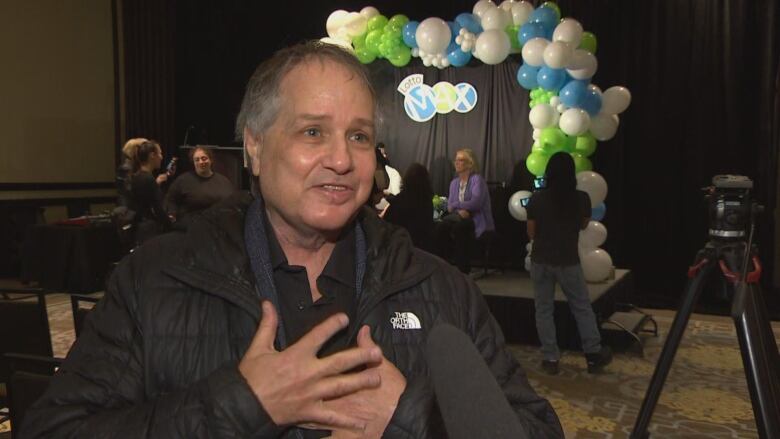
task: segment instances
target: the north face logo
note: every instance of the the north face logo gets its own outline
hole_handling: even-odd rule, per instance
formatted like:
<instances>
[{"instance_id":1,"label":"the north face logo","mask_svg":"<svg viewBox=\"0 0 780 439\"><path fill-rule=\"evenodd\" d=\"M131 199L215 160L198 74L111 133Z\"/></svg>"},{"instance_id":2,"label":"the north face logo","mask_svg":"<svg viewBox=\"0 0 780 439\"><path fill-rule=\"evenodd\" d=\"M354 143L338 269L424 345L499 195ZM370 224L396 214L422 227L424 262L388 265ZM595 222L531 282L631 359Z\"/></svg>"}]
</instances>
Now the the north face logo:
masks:
<instances>
[{"instance_id":1,"label":"the north face logo","mask_svg":"<svg viewBox=\"0 0 780 439\"><path fill-rule=\"evenodd\" d=\"M421 329L421 324L419 319L414 313L410 312L395 312L395 316L391 317L390 321L394 329Z\"/></svg>"}]
</instances>

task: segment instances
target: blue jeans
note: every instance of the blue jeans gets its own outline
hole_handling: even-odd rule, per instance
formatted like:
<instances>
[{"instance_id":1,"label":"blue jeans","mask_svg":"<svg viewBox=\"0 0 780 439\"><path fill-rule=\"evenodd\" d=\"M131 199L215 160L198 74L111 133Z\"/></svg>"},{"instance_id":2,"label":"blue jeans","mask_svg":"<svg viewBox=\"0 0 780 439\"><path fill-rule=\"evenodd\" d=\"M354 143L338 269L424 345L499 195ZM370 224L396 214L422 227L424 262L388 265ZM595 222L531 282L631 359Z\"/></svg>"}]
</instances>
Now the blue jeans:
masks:
<instances>
[{"instance_id":1,"label":"blue jeans","mask_svg":"<svg viewBox=\"0 0 780 439\"><path fill-rule=\"evenodd\" d=\"M541 343L543 358L547 360L558 360L561 356L557 345L556 330L554 319L554 305L555 283L559 283L568 301L569 307L576 321L583 351L587 353L598 353L601 348L601 340L594 313L592 309L586 283L580 265L560 266L533 263L531 269L531 277L534 285L535 299L535 316L538 335Z\"/></svg>"}]
</instances>

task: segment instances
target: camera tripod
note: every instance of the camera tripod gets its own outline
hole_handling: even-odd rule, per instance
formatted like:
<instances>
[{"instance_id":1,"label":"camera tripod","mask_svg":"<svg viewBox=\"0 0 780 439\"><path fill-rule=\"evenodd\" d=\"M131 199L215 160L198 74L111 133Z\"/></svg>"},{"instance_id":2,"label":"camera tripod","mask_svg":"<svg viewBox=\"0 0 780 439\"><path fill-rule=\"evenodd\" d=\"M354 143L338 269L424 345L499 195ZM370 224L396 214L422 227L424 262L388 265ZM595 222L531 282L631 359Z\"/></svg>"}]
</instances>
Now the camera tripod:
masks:
<instances>
[{"instance_id":1,"label":"camera tripod","mask_svg":"<svg viewBox=\"0 0 780 439\"><path fill-rule=\"evenodd\" d=\"M689 281L681 306L675 317L654 372L631 435L630 439L645 439L650 437L647 429L686 326L707 280L714 270L718 269L727 282L727 291L732 300L732 313L739 338L741 353L760 439L780 438L780 360L758 283L761 273L761 268L756 249L752 244L753 228L751 224L750 237L747 243L743 241L714 240L709 242L697 254L694 264L688 271ZM747 270L752 265L751 272Z\"/></svg>"}]
</instances>

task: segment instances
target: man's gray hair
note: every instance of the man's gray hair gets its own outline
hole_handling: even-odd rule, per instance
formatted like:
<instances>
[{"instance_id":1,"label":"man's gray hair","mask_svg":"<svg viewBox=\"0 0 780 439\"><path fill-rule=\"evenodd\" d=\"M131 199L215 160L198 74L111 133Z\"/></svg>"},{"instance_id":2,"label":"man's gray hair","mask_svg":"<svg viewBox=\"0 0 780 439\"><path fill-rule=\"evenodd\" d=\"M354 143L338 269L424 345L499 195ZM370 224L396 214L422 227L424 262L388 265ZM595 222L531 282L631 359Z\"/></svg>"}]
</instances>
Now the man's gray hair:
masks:
<instances>
[{"instance_id":1,"label":"man's gray hair","mask_svg":"<svg viewBox=\"0 0 780 439\"><path fill-rule=\"evenodd\" d=\"M375 125L378 125L379 117L378 105L375 92L366 69L357 59L355 55L338 46L314 40L305 42L279 50L270 58L262 62L257 68L249 80L235 126L236 141L243 141L245 127L254 135L261 135L275 122L281 107L281 98L279 94L280 84L287 74L295 68L300 65L313 60L335 62L354 74L355 78L364 83L374 102L374 115ZM249 165L248 157L245 149L245 165Z\"/></svg>"}]
</instances>

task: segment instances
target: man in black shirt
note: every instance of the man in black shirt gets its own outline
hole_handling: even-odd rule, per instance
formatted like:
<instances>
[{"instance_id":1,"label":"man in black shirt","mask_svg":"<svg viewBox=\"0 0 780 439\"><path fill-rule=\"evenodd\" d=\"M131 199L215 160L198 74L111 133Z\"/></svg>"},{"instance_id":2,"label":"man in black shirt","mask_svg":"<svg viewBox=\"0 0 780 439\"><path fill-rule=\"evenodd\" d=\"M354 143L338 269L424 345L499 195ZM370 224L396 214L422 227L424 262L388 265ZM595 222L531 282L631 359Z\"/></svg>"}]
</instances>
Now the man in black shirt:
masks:
<instances>
[{"instance_id":1,"label":"man in black shirt","mask_svg":"<svg viewBox=\"0 0 780 439\"><path fill-rule=\"evenodd\" d=\"M542 368L551 375L558 374L560 354L557 342L553 311L556 282L560 284L576 321L589 373L598 372L611 361L611 352L608 347L602 347L600 334L592 308L578 253L579 231L586 228L591 216L590 198L587 193L577 190L574 163L569 153L561 152L553 155L549 160L546 171L547 188L533 194L527 207L527 233L533 242L531 257L531 276L534 284L535 298L535 318L543 355Z\"/></svg>"}]
</instances>

